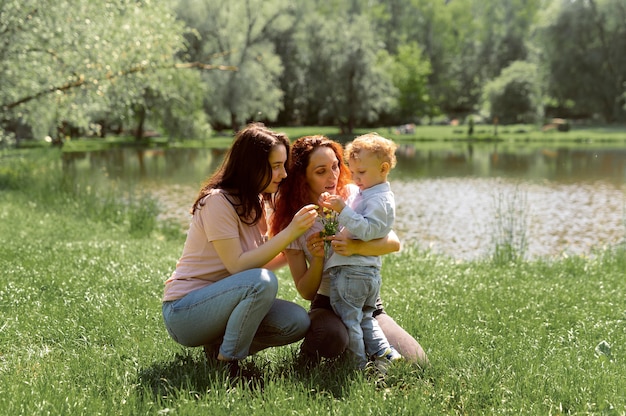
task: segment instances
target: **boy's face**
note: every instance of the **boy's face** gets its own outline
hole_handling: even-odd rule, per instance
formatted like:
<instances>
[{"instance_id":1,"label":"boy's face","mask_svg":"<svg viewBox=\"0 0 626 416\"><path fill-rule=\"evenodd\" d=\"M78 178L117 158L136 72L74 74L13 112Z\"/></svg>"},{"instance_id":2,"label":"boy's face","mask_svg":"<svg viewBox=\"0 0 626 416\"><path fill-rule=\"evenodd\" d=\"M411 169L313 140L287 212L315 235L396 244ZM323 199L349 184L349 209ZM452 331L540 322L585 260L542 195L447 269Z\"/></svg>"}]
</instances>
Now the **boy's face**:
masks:
<instances>
[{"instance_id":1,"label":"boy's face","mask_svg":"<svg viewBox=\"0 0 626 416\"><path fill-rule=\"evenodd\" d=\"M352 175L352 179L359 188L361 190L367 189L373 186L386 182L388 169L385 168L386 163L383 163L372 153L361 151L358 158L351 158L349 161L349 168Z\"/></svg>"}]
</instances>

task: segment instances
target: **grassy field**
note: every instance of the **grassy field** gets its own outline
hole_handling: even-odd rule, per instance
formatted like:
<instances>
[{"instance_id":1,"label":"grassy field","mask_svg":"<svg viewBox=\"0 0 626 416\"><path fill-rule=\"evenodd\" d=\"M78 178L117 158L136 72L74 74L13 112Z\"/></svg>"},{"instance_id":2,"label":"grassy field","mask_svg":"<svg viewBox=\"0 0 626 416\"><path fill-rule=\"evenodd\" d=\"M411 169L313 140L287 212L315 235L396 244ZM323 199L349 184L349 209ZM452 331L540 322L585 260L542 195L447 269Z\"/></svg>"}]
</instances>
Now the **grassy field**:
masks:
<instances>
[{"instance_id":1,"label":"grassy field","mask_svg":"<svg viewBox=\"0 0 626 416\"><path fill-rule=\"evenodd\" d=\"M3 271L0 299L0 415L115 415L164 414L187 415L289 415L578 414L625 415L626 409L626 252L623 245L588 258L576 257L528 262L493 261L457 262L409 247L385 258L383 295L388 313L419 340L429 355L431 366L423 370L405 363L392 367L383 386L347 368L342 362L326 363L310 370L299 367L296 360L297 344L265 351L247 359L244 366L264 377L263 390L242 385L230 386L222 373L204 359L201 350L181 348L166 336L159 305L163 282L172 271L185 238L168 225L155 222L158 207L147 197L126 197L127 191L63 176L57 156L48 154L44 159L20 156L0 157L0 261ZM287 270L280 270L280 297L306 305L295 291Z\"/></svg>"}]
</instances>

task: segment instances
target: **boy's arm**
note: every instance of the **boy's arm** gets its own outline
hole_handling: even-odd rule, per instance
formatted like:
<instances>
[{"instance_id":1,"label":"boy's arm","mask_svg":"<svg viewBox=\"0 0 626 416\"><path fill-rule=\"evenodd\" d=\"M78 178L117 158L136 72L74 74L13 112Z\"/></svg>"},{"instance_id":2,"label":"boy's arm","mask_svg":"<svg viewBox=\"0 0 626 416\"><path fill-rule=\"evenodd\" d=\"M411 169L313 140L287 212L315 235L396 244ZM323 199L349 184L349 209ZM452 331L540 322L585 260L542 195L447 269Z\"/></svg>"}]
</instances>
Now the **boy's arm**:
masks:
<instances>
[{"instance_id":1,"label":"boy's arm","mask_svg":"<svg viewBox=\"0 0 626 416\"><path fill-rule=\"evenodd\" d=\"M378 198L372 198L362 204L362 214L355 212L351 207L347 206L340 212L338 219L340 226L344 227L357 239L367 241L385 236L391 231L395 216L395 211L393 205L389 201Z\"/></svg>"}]
</instances>

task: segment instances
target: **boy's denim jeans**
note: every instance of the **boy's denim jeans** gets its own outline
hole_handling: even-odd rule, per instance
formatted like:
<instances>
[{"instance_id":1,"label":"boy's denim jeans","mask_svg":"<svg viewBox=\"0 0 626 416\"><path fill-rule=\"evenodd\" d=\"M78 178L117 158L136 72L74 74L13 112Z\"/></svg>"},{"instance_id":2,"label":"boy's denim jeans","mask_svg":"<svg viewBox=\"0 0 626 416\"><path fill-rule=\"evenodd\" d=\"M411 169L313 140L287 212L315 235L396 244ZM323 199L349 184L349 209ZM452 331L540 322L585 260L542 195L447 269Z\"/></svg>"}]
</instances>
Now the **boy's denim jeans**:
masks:
<instances>
[{"instance_id":1,"label":"boy's denim jeans","mask_svg":"<svg viewBox=\"0 0 626 416\"><path fill-rule=\"evenodd\" d=\"M257 268L238 273L190 293L180 299L163 303L162 310L166 328L171 337L180 344L187 346L215 345L221 344L219 352L228 359L242 359L267 347L285 345L302 339L306 334L310 321L306 310L295 303L277 299L278 282L274 273L268 270Z\"/></svg>"},{"instance_id":2,"label":"boy's denim jeans","mask_svg":"<svg viewBox=\"0 0 626 416\"><path fill-rule=\"evenodd\" d=\"M367 356L389 347L389 343L372 314L376 308L376 303L379 296L381 281L381 276L378 268L371 266L342 265L330 268L331 283L330 288L330 299L332 307L336 314L340 316L348 331L349 338L348 349L356 359L359 367L364 367L368 360Z\"/></svg>"}]
</instances>

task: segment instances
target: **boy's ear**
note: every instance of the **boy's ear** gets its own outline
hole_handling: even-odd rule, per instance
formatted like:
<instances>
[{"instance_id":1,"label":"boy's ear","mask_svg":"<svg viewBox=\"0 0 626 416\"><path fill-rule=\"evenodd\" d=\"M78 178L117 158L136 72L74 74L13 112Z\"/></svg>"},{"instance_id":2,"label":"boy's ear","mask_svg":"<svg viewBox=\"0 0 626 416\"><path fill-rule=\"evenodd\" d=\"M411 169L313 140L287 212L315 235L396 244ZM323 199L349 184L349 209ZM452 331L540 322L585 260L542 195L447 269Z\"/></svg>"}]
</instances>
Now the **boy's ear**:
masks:
<instances>
[{"instance_id":1,"label":"boy's ear","mask_svg":"<svg viewBox=\"0 0 626 416\"><path fill-rule=\"evenodd\" d=\"M390 168L390 164L387 162L382 162L381 165L380 170L381 168L381 173L385 174L389 172Z\"/></svg>"}]
</instances>

